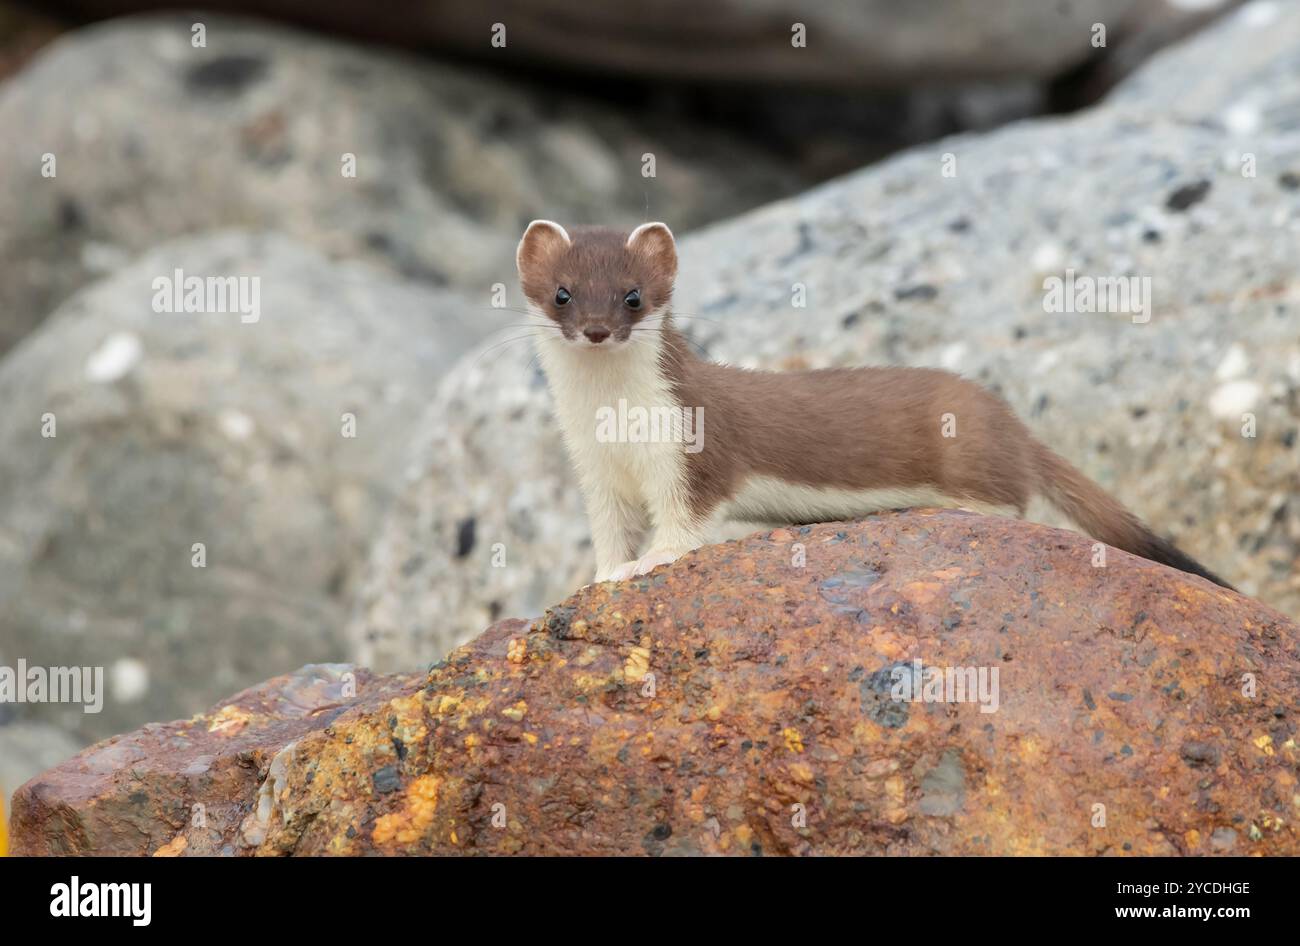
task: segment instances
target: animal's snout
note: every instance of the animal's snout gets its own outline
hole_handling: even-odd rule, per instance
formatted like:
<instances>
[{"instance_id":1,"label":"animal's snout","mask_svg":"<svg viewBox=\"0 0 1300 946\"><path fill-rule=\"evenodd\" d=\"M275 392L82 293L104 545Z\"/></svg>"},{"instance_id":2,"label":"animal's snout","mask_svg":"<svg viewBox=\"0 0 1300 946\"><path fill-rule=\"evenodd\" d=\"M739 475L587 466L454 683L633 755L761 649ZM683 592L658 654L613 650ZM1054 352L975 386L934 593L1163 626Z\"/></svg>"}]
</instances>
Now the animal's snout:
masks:
<instances>
[{"instance_id":1,"label":"animal's snout","mask_svg":"<svg viewBox=\"0 0 1300 946\"><path fill-rule=\"evenodd\" d=\"M591 343L600 343L607 339L611 333L608 328L601 326L592 326L584 329L583 334Z\"/></svg>"}]
</instances>

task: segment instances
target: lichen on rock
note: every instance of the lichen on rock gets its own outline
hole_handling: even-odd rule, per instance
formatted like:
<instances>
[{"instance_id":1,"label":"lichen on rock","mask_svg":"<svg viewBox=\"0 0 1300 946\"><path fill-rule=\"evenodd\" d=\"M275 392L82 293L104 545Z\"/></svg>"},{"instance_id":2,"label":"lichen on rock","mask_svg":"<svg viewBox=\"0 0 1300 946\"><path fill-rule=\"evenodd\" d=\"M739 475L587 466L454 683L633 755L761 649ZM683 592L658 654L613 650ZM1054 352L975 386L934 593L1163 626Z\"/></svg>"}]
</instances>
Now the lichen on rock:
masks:
<instances>
[{"instance_id":1,"label":"lichen on rock","mask_svg":"<svg viewBox=\"0 0 1300 946\"><path fill-rule=\"evenodd\" d=\"M1300 629L1280 613L1202 580L1119 552L1096 568L1090 541L1067 531L950 510L878 514L862 521L773 530L702 549L642 579L587 587L534 621L502 620L421 675L374 677L357 670L355 699L337 699L334 667L306 698L284 699L301 677L278 678L196 718L105 742L26 785L15 797L14 844L19 852L298 854L1298 854L1295 712L1300 702ZM236 730L210 725L232 705L248 723ZM197 804L211 813L201 828L186 816Z\"/></svg>"}]
</instances>

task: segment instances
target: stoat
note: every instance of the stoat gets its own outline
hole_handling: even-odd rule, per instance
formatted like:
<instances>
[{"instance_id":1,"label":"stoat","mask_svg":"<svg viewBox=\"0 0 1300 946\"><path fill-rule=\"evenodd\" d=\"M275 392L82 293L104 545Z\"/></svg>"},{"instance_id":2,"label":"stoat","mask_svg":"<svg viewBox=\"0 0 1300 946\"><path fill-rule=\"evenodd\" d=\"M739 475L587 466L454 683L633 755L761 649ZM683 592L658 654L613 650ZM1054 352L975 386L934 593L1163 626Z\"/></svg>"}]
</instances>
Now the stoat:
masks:
<instances>
[{"instance_id":1,"label":"stoat","mask_svg":"<svg viewBox=\"0 0 1300 946\"><path fill-rule=\"evenodd\" d=\"M719 518L794 524L859 517L878 510L923 505L956 506L1023 516L1031 496L1040 494L1087 533L1112 546L1231 587L1151 530L1102 489L1035 439L1001 399L976 384L944 371L918 368L874 367L782 372L745 370L699 359L673 324L670 307L677 266L675 240L664 223L645 223L628 234L605 228L567 229L549 220L530 223L517 249L518 271L531 316L540 328L539 353L590 518L599 581L624 579L673 561L704 542L710 522ZM638 556L638 540L648 524L652 534L645 555Z\"/></svg>"}]
</instances>

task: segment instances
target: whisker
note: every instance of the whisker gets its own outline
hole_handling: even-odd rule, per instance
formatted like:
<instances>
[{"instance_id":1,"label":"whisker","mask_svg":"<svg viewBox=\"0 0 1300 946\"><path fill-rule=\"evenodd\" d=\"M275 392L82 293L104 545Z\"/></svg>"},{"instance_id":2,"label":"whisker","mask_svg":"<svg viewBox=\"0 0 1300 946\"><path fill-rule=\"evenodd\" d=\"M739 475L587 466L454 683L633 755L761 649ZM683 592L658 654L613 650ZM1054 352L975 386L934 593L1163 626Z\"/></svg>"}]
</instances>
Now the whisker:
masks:
<instances>
[{"instance_id":1,"label":"whisker","mask_svg":"<svg viewBox=\"0 0 1300 946\"><path fill-rule=\"evenodd\" d=\"M500 313L508 312L529 318L539 325L559 326L553 320L535 310L526 308L518 308L510 306L471 306L470 309L474 311Z\"/></svg>"},{"instance_id":2,"label":"whisker","mask_svg":"<svg viewBox=\"0 0 1300 946\"><path fill-rule=\"evenodd\" d=\"M477 367L484 357L498 349L502 349L516 342L524 341L538 337L534 334L525 334L499 341L487 347L477 356L472 364L472 367Z\"/></svg>"},{"instance_id":3,"label":"whisker","mask_svg":"<svg viewBox=\"0 0 1300 946\"><path fill-rule=\"evenodd\" d=\"M523 373L526 377L530 374L541 355L541 351L537 351L525 366Z\"/></svg>"},{"instance_id":4,"label":"whisker","mask_svg":"<svg viewBox=\"0 0 1300 946\"><path fill-rule=\"evenodd\" d=\"M697 353L707 360L711 360L711 356L705 347L698 342L678 332L678 336L695 349ZM664 334L667 330L662 327L656 327L645 326L641 327L634 327L630 330L632 335L650 333L655 333ZM654 344L648 339L643 338L635 340L643 344Z\"/></svg>"},{"instance_id":5,"label":"whisker","mask_svg":"<svg viewBox=\"0 0 1300 946\"><path fill-rule=\"evenodd\" d=\"M519 315L531 317L535 320L536 324L543 325L556 325L557 323L529 309L522 309L506 306L471 306L472 311L493 312L508 312Z\"/></svg>"},{"instance_id":6,"label":"whisker","mask_svg":"<svg viewBox=\"0 0 1300 946\"><path fill-rule=\"evenodd\" d=\"M695 314L680 312L674 309L669 316L670 319L676 319L680 318L698 321L704 321L716 324L721 324L721 320Z\"/></svg>"},{"instance_id":7,"label":"whisker","mask_svg":"<svg viewBox=\"0 0 1300 946\"><path fill-rule=\"evenodd\" d=\"M512 329L544 329L550 327L538 324L526 323L513 323L496 327L502 331ZM554 329L559 330L559 325L553 325Z\"/></svg>"}]
</instances>

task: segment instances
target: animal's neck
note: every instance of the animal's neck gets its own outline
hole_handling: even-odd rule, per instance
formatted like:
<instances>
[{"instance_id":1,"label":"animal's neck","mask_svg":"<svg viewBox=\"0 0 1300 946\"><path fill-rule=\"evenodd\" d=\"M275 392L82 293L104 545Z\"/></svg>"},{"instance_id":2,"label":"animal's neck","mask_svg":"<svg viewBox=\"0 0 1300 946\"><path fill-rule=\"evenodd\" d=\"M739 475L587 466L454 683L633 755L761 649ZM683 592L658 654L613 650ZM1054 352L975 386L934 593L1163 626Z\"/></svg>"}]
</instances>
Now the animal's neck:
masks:
<instances>
[{"instance_id":1,"label":"animal's neck","mask_svg":"<svg viewBox=\"0 0 1300 946\"><path fill-rule=\"evenodd\" d=\"M681 353L688 351L685 341L672 324L668 313L646 318L635 327L629 340L607 350L575 347L555 333L548 333L539 340L541 360L554 397L561 408L585 409L593 403L615 404L620 397L638 403L661 402L670 398L681 362Z\"/></svg>"}]
</instances>

